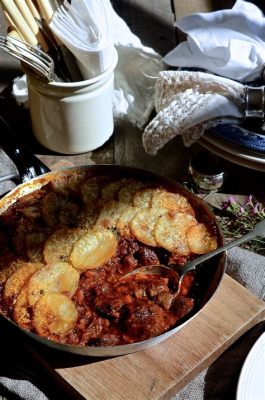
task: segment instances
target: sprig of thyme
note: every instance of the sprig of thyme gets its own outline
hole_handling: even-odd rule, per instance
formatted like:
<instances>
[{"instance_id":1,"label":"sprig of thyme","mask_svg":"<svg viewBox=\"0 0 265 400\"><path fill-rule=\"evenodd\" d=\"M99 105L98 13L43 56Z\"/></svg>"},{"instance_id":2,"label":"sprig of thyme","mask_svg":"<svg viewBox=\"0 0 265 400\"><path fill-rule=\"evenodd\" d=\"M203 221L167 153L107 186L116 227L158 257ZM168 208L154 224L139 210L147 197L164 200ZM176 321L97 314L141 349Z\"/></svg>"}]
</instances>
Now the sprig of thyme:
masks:
<instances>
[{"instance_id":1,"label":"sprig of thyme","mask_svg":"<svg viewBox=\"0 0 265 400\"><path fill-rule=\"evenodd\" d=\"M249 195L246 201L243 205L236 201L233 197L229 197L227 201L226 201L221 204L222 212L218 219L227 240L231 240L240 237L253 229L254 225L261 220L265 219L265 205L261 202L255 199L253 195ZM242 247L260 254L265 256L265 239L260 238L256 238L248 242L243 244Z\"/></svg>"}]
</instances>

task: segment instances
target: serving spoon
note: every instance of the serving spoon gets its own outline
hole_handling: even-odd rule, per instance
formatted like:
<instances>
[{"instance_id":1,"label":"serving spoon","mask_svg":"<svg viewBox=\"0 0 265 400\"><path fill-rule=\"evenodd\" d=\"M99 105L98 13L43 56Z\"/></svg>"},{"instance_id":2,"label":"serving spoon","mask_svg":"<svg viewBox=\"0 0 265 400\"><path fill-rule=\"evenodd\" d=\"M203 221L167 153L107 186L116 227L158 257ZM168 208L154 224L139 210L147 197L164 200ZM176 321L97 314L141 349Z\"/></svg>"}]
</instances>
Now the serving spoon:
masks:
<instances>
[{"instance_id":1,"label":"serving spoon","mask_svg":"<svg viewBox=\"0 0 265 400\"><path fill-rule=\"evenodd\" d=\"M233 247L241 244L257 237L265 237L265 219L255 224L254 229L241 237L234 240L216 249L193 260L182 266L179 273L172 268L166 266L162 264L158 265L151 265L138 268L123 276L122 279L132 275L140 273L145 274L157 275L166 276L173 280L178 285L177 290L173 295L171 299L169 308L173 303L176 298L179 294L181 290L181 286L184 278L188 272L195 270L198 265L215 256Z\"/></svg>"}]
</instances>

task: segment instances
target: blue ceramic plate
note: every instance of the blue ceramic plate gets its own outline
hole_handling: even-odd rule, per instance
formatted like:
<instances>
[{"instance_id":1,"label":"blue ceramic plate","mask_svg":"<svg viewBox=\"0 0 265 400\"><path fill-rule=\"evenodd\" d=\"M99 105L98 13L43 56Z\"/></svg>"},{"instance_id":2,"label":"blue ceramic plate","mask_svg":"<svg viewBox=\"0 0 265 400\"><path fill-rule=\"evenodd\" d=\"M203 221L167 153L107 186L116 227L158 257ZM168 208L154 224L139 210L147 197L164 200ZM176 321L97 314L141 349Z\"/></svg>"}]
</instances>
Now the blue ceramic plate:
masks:
<instances>
[{"instance_id":1,"label":"blue ceramic plate","mask_svg":"<svg viewBox=\"0 0 265 400\"><path fill-rule=\"evenodd\" d=\"M258 129L254 131L249 130L249 128L244 126L228 124L221 124L211 129L211 131L214 135L230 142L233 144L241 146L252 151L261 153L265 153L265 130L264 135L258 134Z\"/></svg>"}]
</instances>

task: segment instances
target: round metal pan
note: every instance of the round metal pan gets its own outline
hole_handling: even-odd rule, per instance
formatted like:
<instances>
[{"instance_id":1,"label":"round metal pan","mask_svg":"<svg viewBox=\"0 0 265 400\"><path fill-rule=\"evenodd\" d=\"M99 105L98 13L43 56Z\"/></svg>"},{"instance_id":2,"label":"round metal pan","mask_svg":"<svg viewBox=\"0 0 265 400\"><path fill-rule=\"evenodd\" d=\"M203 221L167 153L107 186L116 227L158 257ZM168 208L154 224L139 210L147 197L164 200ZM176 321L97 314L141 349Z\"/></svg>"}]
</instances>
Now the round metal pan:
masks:
<instances>
[{"instance_id":1,"label":"round metal pan","mask_svg":"<svg viewBox=\"0 0 265 400\"><path fill-rule=\"evenodd\" d=\"M89 346L73 346L64 344L60 344L34 334L23 329L10 320L3 316L0 316L35 340L51 347L65 352L88 356L102 357L122 355L135 352L157 344L174 334L194 318L198 318L200 313L213 296L220 284L225 270L226 260L226 253L224 253L204 263L204 267L199 269L196 275L196 286L194 290L194 296L196 300L194 309L189 314L179 321L175 327L160 335L147 340L131 344L107 347L99 346L95 347ZM64 170L46 173L25 182L20 185L0 199L0 215L6 210L9 205L13 203L22 196L40 188L48 182L66 175L70 175L79 174L85 171L91 176L103 176L133 178L143 180L147 180L163 186L170 191L183 194L187 197L195 209L199 211L204 222L213 222L217 228L218 246L224 245L224 238L220 227L214 215L203 201L194 194L190 192L177 182L147 171L135 168L116 165L93 165L88 166L68 168ZM14 156L12 160L16 163Z\"/></svg>"}]
</instances>

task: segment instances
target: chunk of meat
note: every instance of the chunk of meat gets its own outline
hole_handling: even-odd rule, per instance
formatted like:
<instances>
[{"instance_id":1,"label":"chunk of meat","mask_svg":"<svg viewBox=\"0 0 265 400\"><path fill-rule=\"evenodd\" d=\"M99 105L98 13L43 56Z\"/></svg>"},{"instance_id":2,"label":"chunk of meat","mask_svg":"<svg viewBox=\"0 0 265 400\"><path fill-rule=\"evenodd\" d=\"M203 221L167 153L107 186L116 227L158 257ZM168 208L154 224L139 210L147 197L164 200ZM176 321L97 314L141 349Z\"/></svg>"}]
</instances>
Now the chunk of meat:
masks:
<instances>
[{"instance_id":1,"label":"chunk of meat","mask_svg":"<svg viewBox=\"0 0 265 400\"><path fill-rule=\"evenodd\" d=\"M159 259L156 253L151 249L147 247L141 247L137 253L137 258L139 261L143 266L154 265L160 264Z\"/></svg>"},{"instance_id":2,"label":"chunk of meat","mask_svg":"<svg viewBox=\"0 0 265 400\"><path fill-rule=\"evenodd\" d=\"M133 303L126 306L126 315L122 324L124 332L124 338L128 343L138 341L144 340L158 335L166 331L175 323L176 319L173 314L166 313L160 306L154 303L147 299L139 299Z\"/></svg>"}]
</instances>

